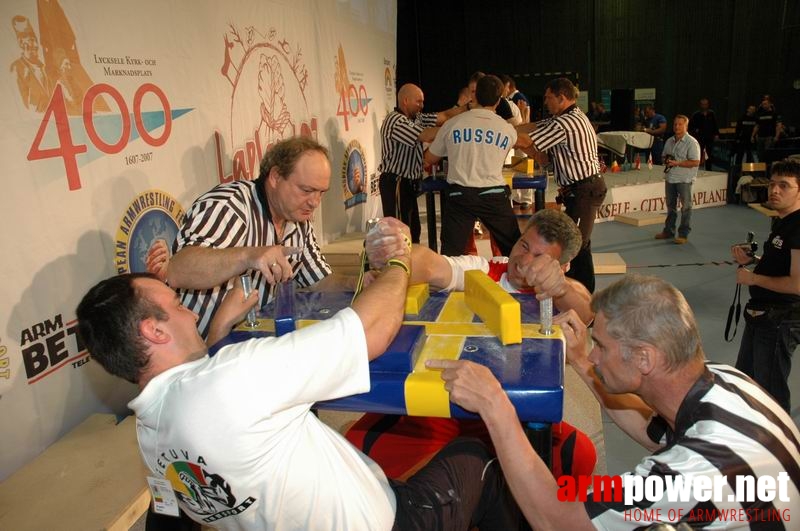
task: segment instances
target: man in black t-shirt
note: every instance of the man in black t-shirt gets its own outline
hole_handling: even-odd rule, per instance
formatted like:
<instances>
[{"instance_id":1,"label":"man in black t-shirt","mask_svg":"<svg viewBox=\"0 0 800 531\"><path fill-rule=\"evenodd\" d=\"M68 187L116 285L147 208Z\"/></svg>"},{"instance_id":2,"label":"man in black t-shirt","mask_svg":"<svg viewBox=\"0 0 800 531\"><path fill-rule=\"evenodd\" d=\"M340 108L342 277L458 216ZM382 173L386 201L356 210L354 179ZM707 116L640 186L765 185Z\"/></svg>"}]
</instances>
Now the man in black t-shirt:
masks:
<instances>
[{"instance_id":1,"label":"man in black t-shirt","mask_svg":"<svg viewBox=\"0 0 800 531\"><path fill-rule=\"evenodd\" d=\"M766 150L770 149L777 139L778 133L777 125L781 120L769 94L765 94L756 112L757 118L757 124L755 130L758 157L760 162L766 162Z\"/></svg>"},{"instance_id":2,"label":"man in black t-shirt","mask_svg":"<svg viewBox=\"0 0 800 531\"><path fill-rule=\"evenodd\" d=\"M790 159L784 159L773 164L771 170L768 205L778 213L764 247L764 253L760 258L752 256L739 246L732 247L732 255L741 266L757 264L752 271L740 266L737 272L737 283L748 286L751 298L746 306L744 315L746 324L737 360L736 367L749 375L775 398L780 405L789 412L791 405L788 378L791 368L791 359L795 349L800 342L800 256L800 162Z\"/></svg>"},{"instance_id":3,"label":"man in black t-shirt","mask_svg":"<svg viewBox=\"0 0 800 531\"><path fill-rule=\"evenodd\" d=\"M718 125L714 111L710 109L710 104L708 98L702 98L699 102L699 110L692 115L689 121L689 134L699 142L701 150L701 166L705 164L704 168L709 171L712 169L711 160L713 143L718 139L719 135Z\"/></svg>"},{"instance_id":4,"label":"man in black t-shirt","mask_svg":"<svg viewBox=\"0 0 800 531\"><path fill-rule=\"evenodd\" d=\"M745 162L745 156L748 162L753 162L753 150L754 146L757 121L756 109L755 105L749 105L744 115L739 118L736 125L735 135L737 144L736 165Z\"/></svg>"}]
</instances>

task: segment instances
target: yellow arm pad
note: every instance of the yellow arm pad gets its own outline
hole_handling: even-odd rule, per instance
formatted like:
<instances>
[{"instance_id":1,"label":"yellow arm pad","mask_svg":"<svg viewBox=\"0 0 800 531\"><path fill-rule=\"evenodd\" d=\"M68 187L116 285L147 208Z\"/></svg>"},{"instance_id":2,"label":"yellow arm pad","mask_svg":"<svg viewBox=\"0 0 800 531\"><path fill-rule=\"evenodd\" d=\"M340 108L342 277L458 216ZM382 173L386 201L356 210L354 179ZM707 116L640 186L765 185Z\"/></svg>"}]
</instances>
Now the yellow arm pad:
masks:
<instances>
[{"instance_id":1,"label":"yellow arm pad","mask_svg":"<svg viewBox=\"0 0 800 531\"><path fill-rule=\"evenodd\" d=\"M427 283L423 284L416 284L408 286L406 295L405 310L405 314L412 315L418 315L429 296L429 287Z\"/></svg>"},{"instance_id":2,"label":"yellow arm pad","mask_svg":"<svg viewBox=\"0 0 800 531\"><path fill-rule=\"evenodd\" d=\"M480 317L486 325L499 339L503 345L521 343L522 338L521 329L521 310L519 302L499 286L483 272L478 270L465 271L465 301L470 310Z\"/></svg>"}]
</instances>

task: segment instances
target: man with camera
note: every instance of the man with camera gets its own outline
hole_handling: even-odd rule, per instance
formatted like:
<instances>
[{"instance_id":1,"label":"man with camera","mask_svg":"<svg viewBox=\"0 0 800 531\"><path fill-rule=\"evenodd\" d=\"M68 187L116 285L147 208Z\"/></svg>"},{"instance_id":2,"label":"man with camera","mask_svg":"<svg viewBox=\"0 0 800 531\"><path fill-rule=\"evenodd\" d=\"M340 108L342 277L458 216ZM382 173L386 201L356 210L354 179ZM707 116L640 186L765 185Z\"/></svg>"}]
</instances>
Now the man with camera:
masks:
<instances>
[{"instance_id":1,"label":"man with camera","mask_svg":"<svg viewBox=\"0 0 800 531\"><path fill-rule=\"evenodd\" d=\"M756 257L749 246L740 244L732 247L732 255L741 266L737 272L737 283L748 286L751 297L745 308L744 316L746 324L735 366L749 375L775 398L785 410L790 411L790 395L788 379L791 368L791 358L800 339L800 162L788 158L772 164L769 186L768 206L777 211L770 234L764 244L762 257ZM756 264L752 271L742 266Z\"/></svg>"},{"instance_id":2,"label":"man with camera","mask_svg":"<svg viewBox=\"0 0 800 531\"><path fill-rule=\"evenodd\" d=\"M684 115L677 115L674 120L673 125L674 136L666 141L663 152L665 170L665 193L668 212L663 231L655 235L655 239L674 239L674 244L685 244L688 240L688 235L691 230L692 190L692 184L695 180L701 157L699 142L687 132L689 119ZM681 222L676 236L675 229L677 218L677 200L679 196L681 201Z\"/></svg>"}]
</instances>

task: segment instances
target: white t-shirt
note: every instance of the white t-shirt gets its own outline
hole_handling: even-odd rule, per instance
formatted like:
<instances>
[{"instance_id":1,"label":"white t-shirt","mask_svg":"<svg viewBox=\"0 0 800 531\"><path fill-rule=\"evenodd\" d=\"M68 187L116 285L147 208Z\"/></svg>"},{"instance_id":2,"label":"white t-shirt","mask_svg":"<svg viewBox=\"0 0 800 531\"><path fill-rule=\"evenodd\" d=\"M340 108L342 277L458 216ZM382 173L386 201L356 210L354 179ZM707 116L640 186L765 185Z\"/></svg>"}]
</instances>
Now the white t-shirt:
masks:
<instances>
[{"instance_id":1,"label":"white t-shirt","mask_svg":"<svg viewBox=\"0 0 800 531\"><path fill-rule=\"evenodd\" d=\"M259 338L222 348L213 358L206 357L171 369L155 377L128 406L136 413L138 441L145 463L156 475L168 478L178 494L182 508L196 521L226 530L324 530L392 529L395 511L395 497L381 468L308 411L315 402L366 392L370 386L366 341L361 321L352 309L343 309L332 318L278 338Z\"/></svg>"},{"instance_id":2,"label":"white t-shirt","mask_svg":"<svg viewBox=\"0 0 800 531\"><path fill-rule=\"evenodd\" d=\"M448 156L448 166L447 183L479 188L506 185L502 173L502 168L507 155L516 142L517 136L515 128L496 115L493 110L481 108L462 113L446 121L437 134L429 149L431 153L439 157Z\"/></svg>"}]
</instances>

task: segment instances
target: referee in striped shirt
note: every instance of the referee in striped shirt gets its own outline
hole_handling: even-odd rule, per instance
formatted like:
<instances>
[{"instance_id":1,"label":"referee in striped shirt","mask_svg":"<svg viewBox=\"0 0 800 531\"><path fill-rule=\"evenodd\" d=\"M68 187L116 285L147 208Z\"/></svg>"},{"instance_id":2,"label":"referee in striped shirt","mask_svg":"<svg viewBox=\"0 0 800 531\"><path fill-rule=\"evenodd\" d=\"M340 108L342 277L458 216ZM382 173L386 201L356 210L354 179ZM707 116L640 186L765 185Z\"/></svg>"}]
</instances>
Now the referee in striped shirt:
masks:
<instances>
[{"instance_id":1,"label":"referee in striped shirt","mask_svg":"<svg viewBox=\"0 0 800 531\"><path fill-rule=\"evenodd\" d=\"M606 184L600 172L596 135L589 119L577 106L578 88L567 78L558 78L548 82L545 88L544 103L552 117L539 122L518 126L518 132L529 134L533 142L529 153L538 159L541 153L547 153L554 167L556 183L559 187L557 201L564 204L566 213L578 224L583 240L581 251L572 261L568 275L584 284L590 292L594 292L595 282L590 240L596 215L606 196Z\"/></svg>"},{"instance_id":2,"label":"referee in striped shirt","mask_svg":"<svg viewBox=\"0 0 800 531\"><path fill-rule=\"evenodd\" d=\"M259 307L268 303L273 294L272 286L283 281L293 281L297 286L316 290L327 289L352 289L352 280L334 273L321 253L311 221L324 193L329 189L331 171L327 149L310 138L293 137L275 144L262 158L259 177L253 181L243 180L219 185L199 197L190 208L176 238L173 257L161 256L161 268L166 267L165 276L170 287L177 288L183 305L199 315L198 328L204 339L208 332L208 327L226 292L233 287L239 275L246 274L251 277L253 289L259 292ZM148 271L157 272L158 265L150 267L158 258L148 256Z\"/></svg>"},{"instance_id":3,"label":"referee in striped shirt","mask_svg":"<svg viewBox=\"0 0 800 531\"><path fill-rule=\"evenodd\" d=\"M656 277L628 275L593 296L591 306L596 315L592 332L594 347L589 353L586 325L572 309L555 317L565 337L567 360L612 420L630 437L650 451L628 474L645 486L625 503L627 485L620 479L614 490L621 499L611 497L612 481L598 483L583 475L578 481L589 479L600 492L596 498L591 491L585 501L562 490L525 437L513 405L489 369L467 360L428 360L426 367L444 369L441 375L452 402L479 414L487 427L510 490L533 529L548 529L633 531L666 521L688 523L692 528L782 530L797 529L796 519L800 511L800 432L790 416L755 382L731 366L707 362L701 342L698 325L686 299L675 287ZM690 485L682 499L669 491L669 482L680 481ZM668 486L658 497L640 491L659 492L654 485ZM739 488L749 482L752 488Z\"/></svg>"},{"instance_id":4,"label":"referee in striped shirt","mask_svg":"<svg viewBox=\"0 0 800 531\"><path fill-rule=\"evenodd\" d=\"M397 108L387 115L381 127L381 161L378 168L380 173L379 186L384 216L393 216L403 221L410 228L413 243L419 243L421 230L417 200L418 183L422 176L423 164L423 142L432 142L440 125L453 116L469 109L470 103L437 113L422 113L424 102L424 95L421 89L413 84L404 84L397 93Z\"/></svg>"}]
</instances>

